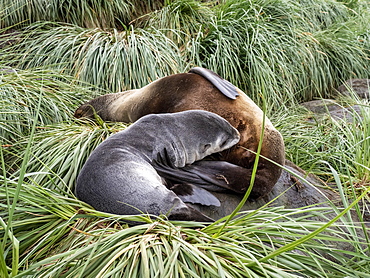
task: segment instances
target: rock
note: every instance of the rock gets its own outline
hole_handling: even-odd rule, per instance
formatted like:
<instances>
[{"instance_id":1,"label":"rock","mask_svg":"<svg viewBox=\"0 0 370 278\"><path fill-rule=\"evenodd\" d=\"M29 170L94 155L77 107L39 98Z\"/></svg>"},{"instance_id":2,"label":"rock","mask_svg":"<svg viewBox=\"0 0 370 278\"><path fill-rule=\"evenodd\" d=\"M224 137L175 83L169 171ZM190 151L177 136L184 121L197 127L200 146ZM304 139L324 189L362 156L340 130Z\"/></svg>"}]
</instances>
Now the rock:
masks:
<instances>
[{"instance_id":1,"label":"rock","mask_svg":"<svg viewBox=\"0 0 370 278\"><path fill-rule=\"evenodd\" d=\"M362 113L360 105L343 106L338 103L334 100L330 99L321 99L319 100L315 100L303 103L301 105L315 114L316 119L321 119L325 117L325 115L330 115L333 119L337 120L341 119L349 122L353 122L354 115L361 115Z\"/></svg>"},{"instance_id":2,"label":"rock","mask_svg":"<svg viewBox=\"0 0 370 278\"><path fill-rule=\"evenodd\" d=\"M355 115L361 116L361 109L359 105L351 105L353 106L346 107L342 107L329 112L331 117L336 120L341 119L345 120L344 119L348 122L353 122L353 118L357 116Z\"/></svg>"},{"instance_id":3,"label":"rock","mask_svg":"<svg viewBox=\"0 0 370 278\"><path fill-rule=\"evenodd\" d=\"M333 191L322 181L314 175L308 174L290 161L286 160L286 168L296 174L300 177L308 181L308 183L294 176L284 169L278 181L270 194L263 198L253 201L248 200L243 207L242 210L254 210L266 204L281 194L283 194L269 206L283 206L286 208L298 208L311 205L316 205L330 207L327 203L328 199L334 202L339 202L340 198L338 194ZM222 202L220 207L211 206L193 205L196 208L208 216L215 219L219 219L231 213L237 206L244 196L234 194L218 193L212 193Z\"/></svg>"},{"instance_id":4,"label":"rock","mask_svg":"<svg viewBox=\"0 0 370 278\"><path fill-rule=\"evenodd\" d=\"M334 100L332 99L320 99L318 100L314 100L306 102L301 104L303 106L314 113L320 114L325 113L336 110L341 106Z\"/></svg>"},{"instance_id":5,"label":"rock","mask_svg":"<svg viewBox=\"0 0 370 278\"><path fill-rule=\"evenodd\" d=\"M341 94L347 96L351 96L351 91L355 92L360 98L365 98L369 99L370 97L369 89L370 85L370 79L349 79L343 84L338 87L337 91Z\"/></svg>"}]
</instances>

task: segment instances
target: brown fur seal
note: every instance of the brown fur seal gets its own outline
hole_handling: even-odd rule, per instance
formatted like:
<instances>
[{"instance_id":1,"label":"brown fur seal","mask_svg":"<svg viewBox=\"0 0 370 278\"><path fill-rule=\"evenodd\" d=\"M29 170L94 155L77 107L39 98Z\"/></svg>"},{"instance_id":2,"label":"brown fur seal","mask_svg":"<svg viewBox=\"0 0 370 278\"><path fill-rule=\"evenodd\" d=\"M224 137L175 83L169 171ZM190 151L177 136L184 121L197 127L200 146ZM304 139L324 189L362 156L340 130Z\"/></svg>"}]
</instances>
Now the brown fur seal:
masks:
<instances>
[{"instance_id":1,"label":"brown fur seal","mask_svg":"<svg viewBox=\"0 0 370 278\"><path fill-rule=\"evenodd\" d=\"M78 175L75 192L77 197L101 211L124 215L140 214L140 212L154 215L167 214L170 219L179 220L212 221L211 219L185 204L175 193L167 189L165 183L153 167L154 162L160 165L161 161L155 161L159 157L165 157L168 164L175 168L180 168L199 160L214 153L230 148L238 142L240 137L238 131L219 115L201 110L192 110L177 113L163 114L152 114L143 117L124 130L111 136L98 146L91 154ZM190 201L211 197L218 201L214 196L207 191L197 188L195 193L191 189L187 194L182 194L185 198L190 195Z\"/></svg>"},{"instance_id":2,"label":"brown fur seal","mask_svg":"<svg viewBox=\"0 0 370 278\"><path fill-rule=\"evenodd\" d=\"M242 167L235 169L237 176L244 176L243 184L238 188L244 188L249 182L256 152L262 130L263 112L247 95L235 87L237 94L233 94L236 99L226 95L216 87L222 86L227 87L231 84L209 70L196 68L187 73L176 74L161 78L142 88L113 94L107 94L89 101L78 108L75 112L75 118L88 117L93 119L95 111L104 121L112 121L133 122L145 115L153 113L172 113L186 110L197 109L209 111L220 115L239 131L241 138L239 143L230 149L222 152L222 160ZM257 174L252 192L250 197L254 199L264 196L269 193L281 174L281 168L273 163L261 157L259 161ZM261 155L283 166L285 159L285 152L283 138L266 117Z\"/></svg>"}]
</instances>

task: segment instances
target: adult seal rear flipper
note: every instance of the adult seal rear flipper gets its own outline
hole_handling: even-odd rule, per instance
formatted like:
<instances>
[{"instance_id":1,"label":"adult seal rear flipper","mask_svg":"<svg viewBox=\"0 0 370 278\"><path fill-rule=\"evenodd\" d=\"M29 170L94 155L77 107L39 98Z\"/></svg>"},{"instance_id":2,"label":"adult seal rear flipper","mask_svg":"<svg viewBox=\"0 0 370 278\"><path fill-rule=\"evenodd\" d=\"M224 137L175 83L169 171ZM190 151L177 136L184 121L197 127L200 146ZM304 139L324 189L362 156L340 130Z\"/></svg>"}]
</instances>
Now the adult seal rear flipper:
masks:
<instances>
[{"instance_id":1,"label":"adult seal rear flipper","mask_svg":"<svg viewBox=\"0 0 370 278\"><path fill-rule=\"evenodd\" d=\"M224 95L231 99L236 99L236 97L240 95L237 91L237 89L233 84L226 80L221 77L212 71L204 68L199 67L195 67L191 69L190 69L188 73L192 73L197 74L203 77L213 84L217 89L221 91Z\"/></svg>"}]
</instances>

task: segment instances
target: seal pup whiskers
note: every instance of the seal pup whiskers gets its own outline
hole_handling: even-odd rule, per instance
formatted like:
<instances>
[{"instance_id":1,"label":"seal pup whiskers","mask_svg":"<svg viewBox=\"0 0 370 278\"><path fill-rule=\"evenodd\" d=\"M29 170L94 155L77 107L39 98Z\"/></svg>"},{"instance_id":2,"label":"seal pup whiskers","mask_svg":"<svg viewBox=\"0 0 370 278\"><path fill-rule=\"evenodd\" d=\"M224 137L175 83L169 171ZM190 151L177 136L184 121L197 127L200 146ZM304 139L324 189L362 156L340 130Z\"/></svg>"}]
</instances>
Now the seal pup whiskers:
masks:
<instances>
[{"instance_id":1,"label":"seal pup whiskers","mask_svg":"<svg viewBox=\"0 0 370 278\"><path fill-rule=\"evenodd\" d=\"M172 167L180 168L199 160L207 156L229 148L236 144L240 140L239 132L220 116L210 112L198 110L189 110L184 112L165 114L151 114L143 117L126 129L111 136L102 143L93 151L78 175L75 191L77 198L89 204L100 211L124 215L140 214L140 212L154 215L167 214L169 219L203 221L212 221L211 219L186 204L173 192L167 189L165 183L153 167L153 162L159 157L167 157Z\"/></svg>"}]
</instances>

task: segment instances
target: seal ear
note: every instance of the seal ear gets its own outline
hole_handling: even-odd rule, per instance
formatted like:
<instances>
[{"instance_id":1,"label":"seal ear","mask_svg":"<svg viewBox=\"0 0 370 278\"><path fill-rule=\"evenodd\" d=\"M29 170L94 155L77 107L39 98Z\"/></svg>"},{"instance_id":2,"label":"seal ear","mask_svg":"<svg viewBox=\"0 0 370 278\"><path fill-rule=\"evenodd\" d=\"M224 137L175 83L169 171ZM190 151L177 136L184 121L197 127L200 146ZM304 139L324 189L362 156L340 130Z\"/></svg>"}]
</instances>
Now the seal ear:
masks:
<instances>
[{"instance_id":1,"label":"seal ear","mask_svg":"<svg viewBox=\"0 0 370 278\"><path fill-rule=\"evenodd\" d=\"M167 150L166 148L163 148L162 152L159 152L157 155L157 156L156 160L153 160L152 163L155 169L155 166L158 166L158 168L162 168L160 167L163 166L163 168L170 169L174 168L174 167L173 163L172 163Z\"/></svg>"}]
</instances>

